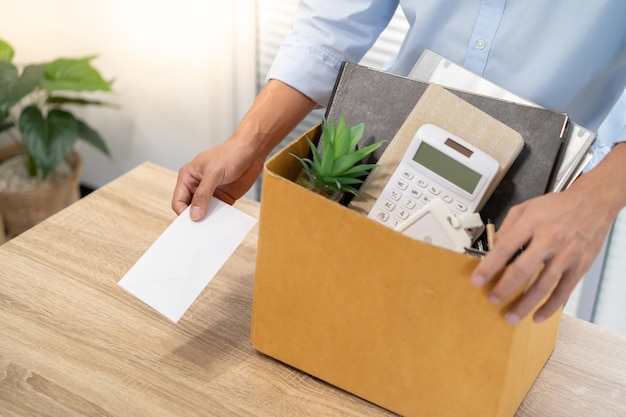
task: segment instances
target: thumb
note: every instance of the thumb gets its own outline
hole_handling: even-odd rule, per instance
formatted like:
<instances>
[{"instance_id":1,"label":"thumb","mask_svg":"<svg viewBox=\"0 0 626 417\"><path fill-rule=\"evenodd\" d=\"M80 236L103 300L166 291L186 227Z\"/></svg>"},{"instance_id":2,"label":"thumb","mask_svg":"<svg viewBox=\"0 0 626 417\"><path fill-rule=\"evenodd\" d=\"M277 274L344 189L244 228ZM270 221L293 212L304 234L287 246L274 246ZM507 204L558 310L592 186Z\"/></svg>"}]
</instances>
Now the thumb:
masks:
<instances>
[{"instance_id":1,"label":"thumb","mask_svg":"<svg viewBox=\"0 0 626 417\"><path fill-rule=\"evenodd\" d=\"M193 195L190 206L190 216L191 220L196 221L203 219L207 211L214 191L216 187L213 180L210 176L206 175L201 181Z\"/></svg>"}]
</instances>

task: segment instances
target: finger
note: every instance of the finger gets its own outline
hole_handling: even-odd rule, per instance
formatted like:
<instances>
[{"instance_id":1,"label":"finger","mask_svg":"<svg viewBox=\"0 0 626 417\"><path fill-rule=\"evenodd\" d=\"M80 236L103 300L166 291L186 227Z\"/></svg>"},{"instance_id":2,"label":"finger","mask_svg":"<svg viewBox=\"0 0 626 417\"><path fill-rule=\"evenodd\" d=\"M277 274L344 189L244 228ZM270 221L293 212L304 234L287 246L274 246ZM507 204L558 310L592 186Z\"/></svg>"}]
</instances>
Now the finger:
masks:
<instances>
[{"instance_id":1,"label":"finger","mask_svg":"<svg viewBox=\"0 0 626 417\"><path fill-rule=\"evenodd\" d=\"M172 200L172 207L176 214L179 214L187 208L191 202L193 194L197 185L197 181L190 175L181 169L177 178L177 181L174 190Z\"/></svg>"},{"instance_id":2,"label":"finger","mask_svg":"<svg viewBox=\"0 0 626 417\"><path fill-rule=\"evenodd\" d=\"M208 190L212 187L208 187L202 190L199 187L194 194L190 206L190 216L191 220L196 221L203 219L208 209L212 195Z\"/></svg>"},{"instance_id":3,"label":"finger","mask_svg":"<svg viewBox=\"0 0 626 417\"><path fill-rule=\"evenodd\" d=\"M510 310L506 313L505 318L509 324L514 325L533 311L542 300L546 299L547 296L553 294L556 288L559 286L562 273L560 268L548 264L541 272L537 278ZM532 275L527 279L531 280Z\"/></svg>"},{"instance_id":4,"label":"finger","mask_svg":"<svg viewBox=\"0 0 626 417\"><path fill-rule=\"evenodd\" d=\"M228 204L233 204L247 192L256 182L263 168L264 163L264 159L255 159L251 164L237 179L231 183L223 185L219 185L213 193L214 196Z\"/></svg>"},{"instance_id":5,"label":"finger","mask_svg":"<svg viewBox=\"0 0 626 417\"><path fill-rule=\"evenodd\" d=\"M545 302L534 314L533 318L536 323L540 323L551 316L565 304L577 284L582 278L587 268L582 267L575 270L571 270L564 273L557 287L553 291L549 298Z\"/></svg>"},{"instance_id":6,"label":"finger","mask_svg":"<svg viewBox=\"0 0 626 417\"><path fill-rule=\"evenodd\" d=\"M477 266L473 272L471 278L473 285L479 287L484 285L493 279L514 257L522 246L527 245L530 238L527 228L518 227L516 228L511 228L508 233L503 233L502 230L496 232L494 239L496 242L486 255ZM523 222L518 222L519 226Z\"/></svg>"},{"instance_id":7,"label":"finger","mask_svg":"<svg viewBox=\"0 0 626 417\"><path fill-rule=\"evenodd\" d=\"M567 298L590 264L589 256L585 253L580 251L579 246L573 244L564 248L553 256L549 261L545 261L545 265L536 279L516 304L506 315L506 319L510 324L514 324L535 309L544 300L543 306L534 313L534 320L539 323L551 315L566 302Z\"/></svg>"},{"instance_id":8,"label":"finger","mask_svg":"<svg viewBox=\"0 0 626 417\"><path fill-rule=\"evenodd\" d=\"M208 165L204 170L202 178L195 191L191 200L191 206L189 213L191 220L201 220L205 216L217 187L221 185L225 185L224 172L221 168L216 167L213 165Z\"/></svg>"},{"instance_id":9,"label":"finger","mask_svg":"<svg viewBox=\"0 0 626 417\"><path fill-rule=\"evenodd\" d=\"M490 289L489 297L492 302L498 303L511 297L516 290L527 283L552 256L544 250L536 243L531 242L523 252L506 267L506 269L496 284ZM548 267L544 267L544 272Z\"/></svg>"}]
</instances>

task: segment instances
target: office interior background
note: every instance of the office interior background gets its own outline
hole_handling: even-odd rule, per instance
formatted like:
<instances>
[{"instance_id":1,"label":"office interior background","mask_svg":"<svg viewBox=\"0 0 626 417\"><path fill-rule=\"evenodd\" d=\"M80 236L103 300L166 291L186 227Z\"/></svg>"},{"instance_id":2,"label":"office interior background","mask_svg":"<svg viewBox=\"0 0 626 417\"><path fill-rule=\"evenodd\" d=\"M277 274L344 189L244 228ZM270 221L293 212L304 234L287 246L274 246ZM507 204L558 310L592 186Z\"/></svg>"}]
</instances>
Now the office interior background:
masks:
<instances>
[{"instance_id":1,"label":"office interior background","mask_svg":"<svg viewBox=\"0 0 626 417\"><path fill-rule=\"evenodd\" d=\"M93 62L106 78L115 80L113 94L93 94L98 98L118 104L117 108L82 109L81 116L99 131L110 146L112 157L108 158L87 146L77 145L85 161L82 182L96 189L145 161L150 161L176 171L198 153L221 142L229 136L264 83L265 75L284 35L289 31L297 0L233 0L226 2L211 2L204 0L181 0L176 3L141 0L22 0L18 2L1 1L3 12L0 16L0 36L16 49L15 62L25 64L65 57L99 56ZM577 287L565 308L565 312L626 334L626 256L626 210L622 210L603 250L590 271ZM390 25L361 63L381 69L398 49L407 25L399 9ZM626 117L626 92L601 130L609 136ZM313 112L285 141L290 141L322 118L322 109ZM246 195L257 200L262 180Z\"/></svg>"}]
</instances>

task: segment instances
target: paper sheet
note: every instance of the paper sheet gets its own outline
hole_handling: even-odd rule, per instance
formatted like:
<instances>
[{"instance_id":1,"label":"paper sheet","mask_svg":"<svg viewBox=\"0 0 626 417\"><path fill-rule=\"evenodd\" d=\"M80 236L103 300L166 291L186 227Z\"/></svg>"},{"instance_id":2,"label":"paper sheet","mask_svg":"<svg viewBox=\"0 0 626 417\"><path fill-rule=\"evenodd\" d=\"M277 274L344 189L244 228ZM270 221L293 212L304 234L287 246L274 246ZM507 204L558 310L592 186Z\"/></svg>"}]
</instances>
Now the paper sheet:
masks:
<instances>
[{"instance_id":1,"label":"paper sheet","mask_svg":"<svg viewBox=\"0 0 626 417\"><path fill-rule=\"evenodd\" d=\"M175 323L179 320L243 240L256 223L256 219L217 199L212 198L207 214L203 220L196 222L189 219L189 208L179 215L118 283L122 287Z\"/></svg>"}]
</instances>

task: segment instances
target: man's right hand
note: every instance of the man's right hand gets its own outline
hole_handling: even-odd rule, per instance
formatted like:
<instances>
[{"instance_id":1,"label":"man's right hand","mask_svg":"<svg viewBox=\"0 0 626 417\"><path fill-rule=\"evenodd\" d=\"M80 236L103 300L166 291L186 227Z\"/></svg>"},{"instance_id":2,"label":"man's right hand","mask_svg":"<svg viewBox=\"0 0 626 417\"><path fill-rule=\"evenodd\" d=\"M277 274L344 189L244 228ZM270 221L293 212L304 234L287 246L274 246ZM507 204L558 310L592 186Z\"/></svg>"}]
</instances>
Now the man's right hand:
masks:
<instances>
[{"instance_id":1,"label":"man's right hand","mask_svg":"<svg viewBox=\"0 0 626 417\"><path fill-rule=\"evenodd\" d=\"M266 157L275 146L304 119L308 113L316 107L315 102L295 89L277 80L270 80L259 94L231 137L223 143L199 154L195 158L180 169L172 200L172 208L178 215L190 205L190 216L192 220L200 220L205 216L212 195L231 205L249 190L260 174Z\"/></svg>"},{"instance_id":2,"label":"man's right hand","mask_svg":"<svg viewBox=\"0 0 626 417\"><path fill-rule=\"evenodd\" d=\"M172 208L178 215L190 205L190 216L193 221L203 219L212 196L214 196L227 203L232 204L250 189L260 174L264 163L264 157L260 155L255 155L250 145L244 140L230 139L218 146L198 154L194 159L186 164L180 169L172 201Z\"/></svg>"}]
</instances>

